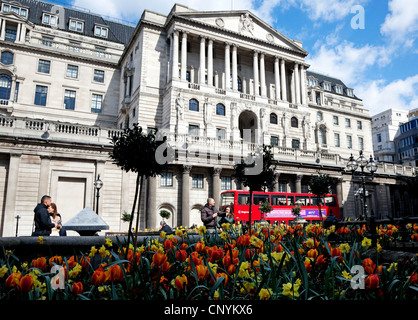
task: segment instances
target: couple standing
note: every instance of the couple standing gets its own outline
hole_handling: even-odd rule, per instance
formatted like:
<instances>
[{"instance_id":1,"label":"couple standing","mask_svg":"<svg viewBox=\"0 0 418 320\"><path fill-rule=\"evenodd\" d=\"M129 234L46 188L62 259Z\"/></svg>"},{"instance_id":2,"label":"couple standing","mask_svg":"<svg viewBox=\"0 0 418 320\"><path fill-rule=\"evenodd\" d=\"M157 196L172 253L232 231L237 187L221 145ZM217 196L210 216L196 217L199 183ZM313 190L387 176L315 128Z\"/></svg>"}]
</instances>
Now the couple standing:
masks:
<instances>
[{"instance_id":1,"label":"couple standing","mask_svg":"<svg viewBox=\"0 0 418 320\"><path fill-rule=\"evenodd\" d=\"M212 198L208 198L207 202L201 212L201 219L204 225L208 231L212 232L216 231L216 229L219 225L219 224L224 222L233 223L234 221L234 214L231 212L229 207L225 208L226 212L222 212L215 208L215 200ZM218 217L222 219L218 223Z\"/></svg>"},{"instance_id":2,"label":"couple standing","mask_svg":"<svg viewBox=\"0 0 418 320\"><path fill-rule=\"evenodd\" d=\"M51 202L51 196L45 195L42 198L40 203L35 207L34 212L35 212L34 219L35 230L32 232L32 236L65 236L66 234L65 230L62 227L61 217L57 210L56 204Z\"/></svg>"}]
</instances>

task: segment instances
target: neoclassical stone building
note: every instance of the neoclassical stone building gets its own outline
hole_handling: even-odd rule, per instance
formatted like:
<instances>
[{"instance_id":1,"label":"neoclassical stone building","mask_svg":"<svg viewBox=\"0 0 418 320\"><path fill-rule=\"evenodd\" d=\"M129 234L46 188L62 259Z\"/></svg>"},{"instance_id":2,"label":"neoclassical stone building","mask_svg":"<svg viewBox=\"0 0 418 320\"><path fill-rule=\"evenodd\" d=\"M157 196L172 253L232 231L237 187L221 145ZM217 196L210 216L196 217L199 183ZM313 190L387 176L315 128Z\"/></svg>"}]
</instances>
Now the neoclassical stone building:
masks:
<instances>
[{"instance_id":1,"label":"neoclassical stone building","mask_svg":"<svg viewBox=\"0 0 418 320\"><path fill-rule=\"evenodd\" d=\"M99 174L104 184L100 191L99 214L107 223L111 231L126 231L128 226L120 220L123 212L131 212L136 175L120 170L109 158L110 145L109 138L136 122L148 131L155 130L166 135L170 144L176 149L176 157L165 174L146 181L141 209L140 228L156 228L160 219L157 213L164 208L172 213L169 223L173 226L200 224L199 208L212 195L217 201L222 190L243 188L232 178L234 162L263 144L273 144L275 157L278 161L276 191L307 192L307 182L312 174L327 173L340 179L336 190L344 217L359 215L355 195L360 183L343 170L352 152L356 157L361 149L367 157L373 153L370 115L352 89L346 87L341 80L309 71L305 58L308 53L299 41L287 38L248 11L201 12L176 4L167 16L145 10L137 25L133 26L75 9L34 0L1 1L0 24L0 213L0 236L14 235L19 220L19 235L29 235L32 227L34 207L43 194L51 194L65 222L86 206L96 208L94 182ZM394 213L394 195L399 175L412 175L412 167L381 163L373 181L368 183L369 205L381 216Z\"/></svg>"}]
</instances>

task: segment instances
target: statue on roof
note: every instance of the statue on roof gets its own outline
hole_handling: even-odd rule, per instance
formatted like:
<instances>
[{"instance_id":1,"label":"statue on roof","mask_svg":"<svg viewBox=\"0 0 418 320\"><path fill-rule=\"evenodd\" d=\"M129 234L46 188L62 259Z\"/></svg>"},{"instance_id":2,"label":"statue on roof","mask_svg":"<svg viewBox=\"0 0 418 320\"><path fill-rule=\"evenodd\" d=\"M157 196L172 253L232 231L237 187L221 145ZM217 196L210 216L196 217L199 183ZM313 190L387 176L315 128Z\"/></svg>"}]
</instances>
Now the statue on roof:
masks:
<instances>
[{"instance_id":1,"label":"statue on roof","mask_svg":"<svg viewBox=\"0 0 418 320\"><path fill-rule=\"evenodd\" d=\"M248 12L246 12L245 15L243 13L240 17L239 24L239 33L248 33L254 36L253 32L254 30L254 24Z\"/></svg>"}]
</instances>

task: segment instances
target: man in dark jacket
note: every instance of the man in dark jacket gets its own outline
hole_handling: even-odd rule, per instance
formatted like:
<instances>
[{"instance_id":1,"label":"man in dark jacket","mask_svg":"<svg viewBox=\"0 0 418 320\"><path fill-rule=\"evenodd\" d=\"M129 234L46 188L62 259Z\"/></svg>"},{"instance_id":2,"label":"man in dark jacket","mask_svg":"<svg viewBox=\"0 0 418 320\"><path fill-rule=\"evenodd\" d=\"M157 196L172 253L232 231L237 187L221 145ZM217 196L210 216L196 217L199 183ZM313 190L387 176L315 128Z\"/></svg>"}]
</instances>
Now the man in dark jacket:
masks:
<instances>
[{"instance_id":1,"label":"man in dark jacket","mask_svg":"<svg viewBox=\"0 0 418 320\"><path fill-rule=\"evenodd\" d=\"M51 233L51 229L58 226L51 221L50 215L47 209L51 203L51 197L46 195L45 194L42 198L40 203L35 207L34 212L35 212L34 219L35 229L33 233L32 231L32 236L49 236Z\"/></svg>"},{"instance_id":2,"label":"man in dark jacket","mask_svg":"<svg viewBox=\"0 0 418 320\"><path fill-rule=\"evenodd\" d=\"M215 207L215 200L212 198L208 198L207 202L201 212L201 219L205 226L207 230L212 231L216 231L217 223L217 218L219 217L223 217L227 214L225 212L221 212L217 209Z\"/></svg>"}]
</instances>

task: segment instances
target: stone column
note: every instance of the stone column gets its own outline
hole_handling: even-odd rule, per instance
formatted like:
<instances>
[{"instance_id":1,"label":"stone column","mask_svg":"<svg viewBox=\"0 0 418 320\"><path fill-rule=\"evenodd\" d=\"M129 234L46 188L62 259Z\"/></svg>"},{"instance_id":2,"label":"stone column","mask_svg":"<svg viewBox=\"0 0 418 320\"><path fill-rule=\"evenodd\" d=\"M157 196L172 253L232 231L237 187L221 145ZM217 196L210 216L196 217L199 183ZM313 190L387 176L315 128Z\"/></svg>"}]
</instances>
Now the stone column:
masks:
<instances>
[{"instance_id":1,"label":"stone column","mask_svg":"<svg viewBox=\"0 0 418 320\"><path fill-rule=\"evenodd\" d=\"M277 57L275 57L274 64L275 86L275 95L276 95L275 99L277 100L281 100L280 91L280 81L279 64L279 58Z\"/></svg>"},{"instance_id":2,"label":"stone column","mask_svg":"<svg viewBox=\"0 0 418 320\"><path fill-rule=\"evenodd\" d=\"M40 171L40 175L38 187L38 199L41 199L42 196L48 194L48 186L49 176L51 157L49 156L40 156L41 162Z\"/></svg>"},{"instance_id":3,"label":"stone column","mask_svg":"<svg viewBox=\"0 0 418 320\"><path fill-rule=\"evenodd\" d=\"M294 68L291 72L290 90L291 97L290 102L294 104L295 102L296 104L295 95L295 72Z\"/></svg>"},{"instance_id":4,"label":"stone column","mask_svg":"<svg viewBox=\"0 0 418 320\"><path fill-rule=\"evenodd\" d=\"M0 36L0 40L4 40L3 41L5 40L6 24L6 19L2 19L2 24Z\"/></svg>"},{"instance_id":5,"label":"stone column","mask_svg":"<svg viewBox=\"0 0 418 320\"><path fill-rule=\"evenodd\" d=\"M281 79L281 85L282 99L283 101L287 101L287 91L286 78L285 65L285 61L286 60L282 59L280 61L280 65L281 71L280 69Z\"/></svg>"},{"instance_id":6,"label":"stone column","mask_svg":"<svg viewBox=\"0 0 418 320\"><path fill-rule=\"evenodd\" d=\"M225 73L224 84L224 88L225 90L230 89L230 45L229 43L225 43Z\"/></svg>"},{"instance_id":7,"label":"stone column","mask_svg":"<svg viewBox=\"0 0 418 320\"><path fill-rule=\"evenodd\" d=\"M181 196L182 200L181 199L182 211L182 220L181 225L187 227L189 226L190 218L190 201L189 197L190 193L190 174L192 167L191 165L183 165L182 180L182 192Z\"/></svg>"},{"instance_id":8,"label":"stone column","mask_svg":"<svg viewBox=\"0 0 418 320\"><path fill-rule=\"evenodd\" d=\"M279 192L279 182L280 174L279 172L275 172L275 182L273 190L273 192Z\"/></svg>"},{"instance_id":9,"label":"stone column","mask_svg":"<svg viewBox=\"0 0 418 320\"><path fill-rule=\"evenodd\" d=\"M254 95L257 96L259 95L259 77L258 58L258 52L256 51L254 51L253 56L253 68L254 86Z\"/></svg>"},{"instance_id":10,"label":"stone column","mask_svg":"<svg viewBox=\"0 0 418 320\"><path fill-rule=\"evenodd\" d=\"M211 39L208 40L208 45L207 70L207 79L208 86L213 86L213 40Z\"/></svg>"},{"instance_id":11,"label":"stone column","mask_svg":"<svg viewBox=\"0 0 418 320\"><path fill-rule=\"evenodd\" d=\"M148 205L146 210L147 218L146 224L146 228L157 228L158 230L159 224L158 225L159 220L159 215L157 211L157 196L156 198L157 190L157 178L155 177L149 177L148 180Z\"/></svg>"},{"instance_id":12,"label":"stone column","mask_svg":"<svg viewBox=\"0 0 418 320\"><path fill-rule=\"evenodd\" d=\"M186 81L187 69L187 32L182 31L184 32L182 34L181 53L181 80Z\"/></svg>"},{"instance_id":13,"label":"stone column","mask_svg":"<svg viewBox=\"0 0 418 320\"><path fill-rule=\"evenodd\" d=\"M300 65L301 81L301 103L305 105L307 104L307 87L306 78L305 67L304 65Z\"/></svg>"},{"instance_id":14,"label":"stone column","mask_svg":"<svg viewBox=\"0 0 418 320\"><path fill-rule=\"evenodd\" d=\"M336 188L337 197L339 205L340 215L341 220L343 217L343 180L342 178L338 178ZM334 215L336 214L334 213L333 213Z\"/></svg>"},{"instance_id":15,"label":"stone column","mask_svg":"<svg viewBox=\"0 0 418 320\"><path fill-rule=\"evenodd\" d=\"M219 201L220 201L221 185L221 181L220 174L222 170L222 168L220 167L214 167L212 171L212 176L213 190L213 194L212 196L215 201L215 206L218 208L220 204Z\"/></svg>"},{"instance_id":16,"label":"stone column","mask_svg":"<svg viewBox=\"0 0 418 320\"><path fill-rule=\"evenodd\" d=\"M21 25L21 24L22 23L18 23L17 26L16 38L16 42L20 42Z\"/></svg>"},{"instance_id":17,"label":"stone column","mask_svg":"<svg viewBox=\"0 0 418 320\"><path fill-rule=\"evenodd\" d=\"M296 174L295 181L295 192L297 193L301 193L301 181L303 177L304 176L300 174Z\"/></svg>"},{"instance_id":18,"label":"stone column","mask_svg":"<svg viewBox=\"0 0 418 320\"><path fill-rule=\"evenodd\" d=\"M265 71L265 57L264 53L261 53L260 56L260 82L261 92L261 96L265 97L266 95L266 90Z\"/></svg>"},{"instance_id":19,"label":"stone column","mask_svg":"<svg viewBox=\"0 0 418 320\"><path fill-rule=\"evenodd\" d=\"M237 47L238 46L234 45L232 47L232 89L235 91L239 90L238 89L238 81L237 76L238 78L237 67Z\"/></svg>"},{"instance_id":20,"label":"stone column","mask_svg":"<svg viewBox=\"0 0 418 320\"><path fill-rule=\"evenodd\" d=\"M5 215L4 219L4 223L2 232L2 236L15 236L16 227L15 216L16 203L17 185L19 169L21 158L21 154L15 153L11 153L9 162L7 183L6 190L7 190L5 199L4 208ZM37 200L40 201L40 199Z\"/></svg>"},{"instance_id":21,"label":"stone column","mask_svg":"<svg viewBox=\"0 0 418 320\"><path fill-rule=\"evenodd\" d=\"M203 37L201 37L200 44L200 58L199 71L200 69L199 76L199 83L201 84L205 84L206 67L205 66L205 38Z\"/></svg>"},{"instance_id":22,"label":"stone column","mask_svg":"<svg viewBox=\"0 0 418 320\"><path fill-rule=\"evenodd\" d=\"M173 33L173 38L172 36L173 41L172 50L173 48L172 57L172 70L171 72L172 76L172 80L174 79L178 79L179 77L178 62L179 42L179 32L176 30L174 30Z\"/></svg>"},{"instance_id":23,"label":"stone column","mask_svg":"<svg viewBox=\"0 0 418 320\"><path fill-rule=\"evenodd\" d=\"M295 97L295 102L296 104L300 104L301 103L300 94L300 86L299 71L299 67L298 63L295 63L294 70L294 75Z\"/></svg>"}]
</instances>

